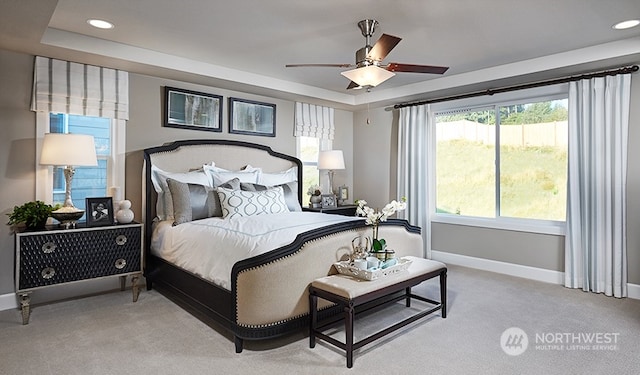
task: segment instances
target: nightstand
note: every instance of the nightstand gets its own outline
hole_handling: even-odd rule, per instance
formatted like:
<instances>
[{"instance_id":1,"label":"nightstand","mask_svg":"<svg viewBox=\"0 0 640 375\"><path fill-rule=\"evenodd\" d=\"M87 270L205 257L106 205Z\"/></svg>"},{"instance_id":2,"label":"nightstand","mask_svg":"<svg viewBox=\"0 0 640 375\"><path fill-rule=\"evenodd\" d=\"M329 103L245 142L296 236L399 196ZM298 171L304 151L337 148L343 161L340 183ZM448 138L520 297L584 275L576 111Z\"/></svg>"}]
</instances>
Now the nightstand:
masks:
<instances>
[{"instance_id":1,"label":"nightstand","mask_svg":"<svg viewBox=\"0 0 640 375\"><path fill-rule=\"evenodd\" d=\"M303 211L316 212L324 213L335 214L346 216L356 216L357 205L342 205L342 206L322 208L317 208L303 207Z\"/></svg>"},{"instance_id":2,"label":"nightstand","mask_svg":"<svg viewBox=\"0 0 640 375\"><path fill-rule=\"evenodd\" d=\"M15 241L15 284L16 294L21 306L23 324L28 324L30 315L30 293L35 290L52 286L87 280L109 277L120 277L121 290L125 289L127 276L131 275L133 298L133 302L137 301L139 290L137 282L142 272L142 224L133 223L119 225L96 227L79 227L75 229L54 229L39 231L28 231L16 233Z\"/></svg>"}]
</instances>

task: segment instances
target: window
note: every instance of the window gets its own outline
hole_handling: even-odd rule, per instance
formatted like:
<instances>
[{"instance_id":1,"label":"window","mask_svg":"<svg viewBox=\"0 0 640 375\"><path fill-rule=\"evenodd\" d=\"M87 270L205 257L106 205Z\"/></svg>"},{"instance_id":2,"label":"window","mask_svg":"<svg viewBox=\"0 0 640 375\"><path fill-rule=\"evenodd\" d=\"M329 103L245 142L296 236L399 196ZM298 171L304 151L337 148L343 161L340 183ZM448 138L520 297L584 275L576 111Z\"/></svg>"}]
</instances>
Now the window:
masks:
<instances>
[{"instance_id":1,"label":"window","mask_svg":"<svg viewBox=\"0 0 640 375\"><path fill-rule=\"evenodd\" d=\"M107 189L107 169L111 155L111 120L106 118L50 113L49 120L51 133L65 133L88 134L94 137L98 162L98 167L75 167L72 190L72 200L77 208L85 210L85 197L106 197ZM65 181L63 167L53 167L53 203L63 203L65 198Z\"/></svg>"},{"instance_id":2,"label":"window","mask_svg":"<svg viewBox=\"0 0 640 375\"><path fill-rule=\"evenodd\" d=\"M297 152L298 158L302 161L303 167L302 175L303 181L302 190L305 195L311 185L320 185L319 172L317 167L317 163L320 146L320 139L311 137L297 136L297 143L298 148Z\"/></svg>"},{"instance_id":3,"label":"window","mask_svg":"<svg viewBox=\"0 0 640 375\"><path fill-rule=\"evenodd\" d=\"M559 96L549 96L518 100L484 106L470 107L453 110L434 111L435 125L435 204L437 216L468 217L502 220L543 220L549 222L561 222L565 221L567 172L568 118L568 101L566 93Z\"/></svg>"}]
</instances>

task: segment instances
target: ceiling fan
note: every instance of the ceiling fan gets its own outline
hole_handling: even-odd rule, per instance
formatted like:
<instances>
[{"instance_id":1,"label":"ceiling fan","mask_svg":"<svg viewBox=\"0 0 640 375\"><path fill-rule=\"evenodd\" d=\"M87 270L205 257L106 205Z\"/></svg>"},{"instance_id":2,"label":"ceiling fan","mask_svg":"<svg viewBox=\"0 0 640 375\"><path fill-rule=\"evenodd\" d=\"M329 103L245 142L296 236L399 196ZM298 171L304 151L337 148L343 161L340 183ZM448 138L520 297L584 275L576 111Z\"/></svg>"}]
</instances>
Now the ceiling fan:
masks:
<instances>
[{"instance_id":1,"label":"ceiling fan","mask_svg":"<svg viewBox=\"0 0 640 375\"><path fill-rule=\"evenodd\" d=\"M366 39L366 43L364 47L356 51L356 64L287 64L286 67L329 67L350 68L355 67L355 69L346 71L340 73L351 81L347 88L350 89L374 87L395 75L395 72L406 72L436 74L444 74L449 67L395 63L382 64L382 61L388 54L402 39L385 33L380 37L372 47L370 44L371 38L375 31L375 27L379 24L377 20L368 19L358 22L358 26Z\"/></svg>"}]
</instances>

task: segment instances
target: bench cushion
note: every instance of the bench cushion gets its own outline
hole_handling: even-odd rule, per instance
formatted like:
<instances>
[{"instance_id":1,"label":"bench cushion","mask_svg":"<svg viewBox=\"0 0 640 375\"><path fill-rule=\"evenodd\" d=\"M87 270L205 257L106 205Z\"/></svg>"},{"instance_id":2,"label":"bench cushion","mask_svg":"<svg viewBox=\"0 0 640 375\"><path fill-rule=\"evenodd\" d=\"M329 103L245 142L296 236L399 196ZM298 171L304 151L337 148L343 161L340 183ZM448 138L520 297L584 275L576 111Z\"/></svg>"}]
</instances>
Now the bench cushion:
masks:
<instances>
[{"instance_id":1,"label":"bench cushion","mask_svg":"<svg viewBox=\"0 0 640 375\"><path fill-rule=\"evenodd\" d=\"M333 275L320 278L313 281L310 286L348 299L352 299L397 283L422 275L443 269L446 269L446 265L440 262L412 256L405 256L404 258L413 261L407 270L402 272L378 279L370 281L360 279L345 275Z\"/></svg>"}]
</instances>

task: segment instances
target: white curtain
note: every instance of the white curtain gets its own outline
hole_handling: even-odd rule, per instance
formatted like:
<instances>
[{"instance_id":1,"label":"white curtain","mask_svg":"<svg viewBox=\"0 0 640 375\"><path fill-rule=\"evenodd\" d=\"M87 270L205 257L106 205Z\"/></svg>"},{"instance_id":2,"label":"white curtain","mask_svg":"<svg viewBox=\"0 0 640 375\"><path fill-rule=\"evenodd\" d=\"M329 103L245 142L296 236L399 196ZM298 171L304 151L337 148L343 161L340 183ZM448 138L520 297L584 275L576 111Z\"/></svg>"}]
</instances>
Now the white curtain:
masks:
<instances>
[{"instance_id":1,"label":"white curtain","mask_svg":"<svg viewBox=\"0 0 640 375\"><path fill-rule=\"evenodd\" d=\"M628 134L630 87L630 74L619 75L589 79L570 83L569 106L569 162L567 220L567 230L565 244L565 286L621 298L627 296L626 213L627 138Z\"/></svg>"},{"instance_id":2,"label":"white curtain","mask_svg":"<svg viewBox=\"0 0 640 375\"><path fill-rule=\"evenodd\" d=\"M314 105L306 103L296 102L295 105L295 122L294 137L303 136L317 138L327 140L334 140L334 109L329 107Z\"/></svg>"},{"instance_id":3,"label":"white curtain","mask_svg":"<svg viewBox=\"0 0 640 375\"><path fill-rule=\"evenodd\" d=\"M129 90L128 85L128 73L124 71L37 56L35 63L31 110L38 112L50 112L99 117L127 120L129 116L128 109Z\"/></svg>"},{"instance_id":4,"label":"white curtain","mask_svg":"<svg viewBox=\"0 0 640 375\"><path fill-rule=\"evenodd\" d=\"M429 107L426 105L405 107L400 109L398 140L398 174L397 187L398 195L407 197L407 210L399 212L398 217L407 219L410 224L421 227L424 247L424 254L426 258L431 258L429 242L430 240L429 203L428 182L428 172L430 136L429 127Z\"/></svg>"}]
</instances>

